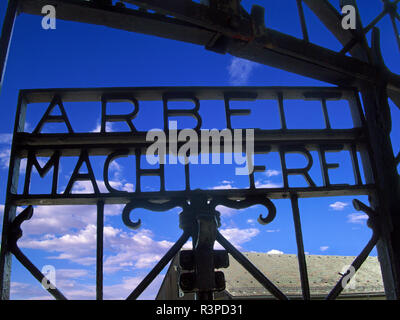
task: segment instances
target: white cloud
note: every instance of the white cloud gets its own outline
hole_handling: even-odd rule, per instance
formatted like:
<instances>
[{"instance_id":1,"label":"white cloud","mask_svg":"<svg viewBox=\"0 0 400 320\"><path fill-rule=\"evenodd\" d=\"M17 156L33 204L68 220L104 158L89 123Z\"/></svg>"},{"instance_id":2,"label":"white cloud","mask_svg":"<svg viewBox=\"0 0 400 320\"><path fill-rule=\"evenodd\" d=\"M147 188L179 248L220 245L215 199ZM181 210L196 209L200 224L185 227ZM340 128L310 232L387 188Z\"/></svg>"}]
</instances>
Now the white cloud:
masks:
<instances>
[{"instance_id":1,"label":"white cloud","mask_svg":"<svg viewBox=\"0 0 400 320\"><path fill-rule=\"evenodd\" d=\"M280 171L272 169L270 169L266 171L265 172L264 174L268 177L271 177L280 175L281 174Z\"/></svg>"},{"instance_id":2,"label":"white cloud","mask_svg":"<svg viewBox=\"0 0 400 320\"><path fill-rule=\"evenodd\" d=\"M57 276L56 287L65 295L67 299L78 300L94 300L96 296L96 288L94 284L90 284L83 282L85 278L83 276L86 270L65 269L61 270L56 270ZM115 300L126 299L128 296L142 280L144 276L138 276L134 277L125 277L121 279L121 281L103 286L103 296L104 300ZM51 295L38 284L33 284L18 282L11 282L11 299L30 300L50 300L54 299ZM164 275L160 274L154 280L138 299L141 300L154 300L161 285ZM66 278L64 274L60 274L60 271L65 271ZM70 272L71 277L68 277L68 272Z\"/></svg>"},{"instance_id":3,"label":"white cloud","mask_svg":"<svg viewBox=\"0 0 400 320\"><path fill-rule=\"evenodd\" d=\"M280 232L280 229L269 229L265 231L268 233L273 233Z\"/></svg>"},{"instance_id":4,"label":"white cloud","mask_svg":"<svg viewBox=\"0 0 400 320\"><path fill-rule=\"evenodd\" d=\"M0 168L4 169L8 169L11 150L12 134L10 133L0 133L0 145L2 145L0 149Z\"/></svg>"},{"instance_id":5,"label":"white cloud","mask_svg":"<svg viewBox=\"0 0 400 320\"><path fill-rule=\"evenodd\" d=\"M234 228L229 228L219 229L220 233L238 249L240 250L242 249L241 245L245 243L250 241L260 233L259 229L253 228L241 229L233 227ZM183 250L184 249L192 250L192 241L187 241L187 243L183 246ZM222 249L222 247L219 243L215 242L215 244L214 248L217 249Z\"/></svg>"},{"instance_id":6,"label":"white cloud","mask_svg":"<svg viewBox=\"0 0 400 320\"><path fill-rule=\"evenodd\" d=\"M329 246L322 246L318 249L321 249L319 250L323 252L329 249Z\"/></svg>"},{"instance_id":7,"label":"white cloud","mask_svg":"<svg viewBox=\"0 0 400 320\"><path fill-rule=\"evenodd\" d=\"M126 299L129 295L136 287L141 281L143 277L124 277L121 282L116 284L104 286L104 300L115 300ZM139 296L138 300L154 300L163 281L164 275L160 274L154 280L144 292Z\"/></svg>"},{"instance_id":8,"label":"white cloud","mask_svg":"<svg viewBox=\"0 0 400 320\"><path fill-rule=\"evenodd\" d=\"M230 217L239 212L240 210L227 207L219 205L219 206L216 207L216 209L219 213L220 212L221 217Z\"/></svg>"},{"instance_id":9,"label":"white cloud","mask_svg":"<svg viewBox=\"0 0 400 320\"><path fill-rule=\"evenodd\" d=\"M367 214L352 213L347 216L347 221L348 223L359 224L364 224L365 221L369 218Z\"/></svg>"},{"instance_id":10,"label":"white cloud","mask_svg":"<svg viewBox=\"0 0 400 320\"><path fill-rule=\"evenodd\" d=\"M264 182L260 181L255 181L255 187L260 189L267 188L280 188L284 185L281 183L274 183L268 180Z\"/></svg>"},{"instance_id":11,"label":"white cloud","mask_svg":"<svg viewBox=\"0 0 400 320\"><path fill-rule=\"evenodd\" d=\"M144 229L137 232L130 232L128 233L120 231L112 237L106 237L105 240L106 249L108 248L112 252L116 252L116 254L106 254L104 261L104 269L105 273L111 273L122 270L131 270L134 268L142 269L151 267L156 264L173 244L173 242L164 240L158 241L154 240L154 235L150 230ZM133 256L132 252L136 252Z\"/></svg>"},{"instance_id":12,"label":"white cloud","mask_svg":"<svg viewBox=\"0 0 400 320\"><path fill-rule=\"evenodd\" d=\"M42 236L38 238L27 238L23 237L19 242L19 246L22 248L26 248L43 250L47 252L51 252L60 253L56 256L47 257L54 259L64 259L72 261L81 265L91 265L95 263L96 237L96 225L91 224L80 230L78 232L66 234L59 236L48 234Z\"/></svg>"},{"instance_id":13,"label":"white cloud","mask_svg":"<svg viewBox=\"0 0 400 320\"><path fill-rule=\"evenodd\" d=\"M336 211L341 211L345 209L349 204L350 203L347 203L338 201L334 203L329 205L330 208Z\"/></svg>"},{"instance_id":14,"label":"white cloud","mask_svg":"<svg viewBox=\"0 0 400 320\"><path fill-rule=\"evenodd\" d=\"M100 121L98 121L96 126L97 127L90 132L94 133L99 133L101 130L101 126ZM111 122L106 122L106 132L112 132L113 130L112 124L114 123Z\"/></svg>"},{"instance_id":15,"label":"white cloud","mask_svg":"<svg viewBox=\"0 0 400 320\"><path fill-rule=\"evenodd\" d=\"M273 249L269 251L268 250L267 254L283 254L285 253L279 250Z\"/></svg>"},{"instance_id":16,"label":"white cloud","mask_svg":"<svg viewBox=\"0 0 400 320\"><path fill-rule=\"evenodd\" d=\"M22 224L22 229L24 233L24 236L50 234L50 235L59 234L64 234L70 231L70 229L84 229L87 225L96 223L97 211L96 206L86 205L79 206L69 205L64 206L40 206L34 207L33 216L28 222Z\"/></svg>"},{"instance_id":17,"label":"white cloud","mask_svg":"<svg viewBox=\"0 0 400 320\"><path fill-rule=\"evenodd\" d=\"M85 193L89 194L94 192L92 182L88 180L84 180L86 181L77 181L75 182L71 191L72 194L81 194L81 193L85 194ZM109 183L112 188L121 191L133 192L134 190L134 185L131 183L124 183L120 181L114 181L110 180ZM109 192L104 183L104 181L100 180L96 180L96 183L101 193L109 193Z\"/></svg>"},{"instance_id":18,"label":"white cloud","mask_svg":"<svg viewBox=\"0 0 400 320\"><path fill-rule=\"evenodd\" d=\"M233 184L223 184L221 185L215 186L211 189L217 190L232 189L233 189L235 188L231 185Z\"/></svg>"},{"instance_id":19,"label":"white cloud","mask_svg":"<svg viewBox=\"0 0 400 320\"><path fill-rule=\"evenodd\" d=\"M8 169L9 167L10 156L11 150L9 147L4 148L0 149L0 168L4 169Z\"/></svg>"},{"instance_id":20,"label":"white cloud","mask_svg":"<svg viewBox=\"0 0 400 320\"><path fill-rule=\"evenodd\" d=\"M39 285L41 284L34 285L26 283L14 281L12 281L10 285L10 296L12 300L50 300L54 299L48 292Z\"/></svg>"},{"instance_id":21,"label":"white cloud","mask_svg":"<svg viewBox=\"0 0 400 320\"><path fill-rule=\"evenodd\" d=\"M223 180L222 183L225 184L232 184L233 182L234 181L227 180Z\"/></svg>"},{"instance_id":22,"label":"white cloud","mask_svg":"<svg viewBox=\"0 0 400 320\"><path fill-rule=\"evenodd\" d=\"M54 207L48 206L37 207L32 220L23 225L24 231L24 237L18 242L21 248L41 250L53 254L44 258L64 260L83 266L95 266L96 236L96 206L70 206ZM104 271L105 275L123 271L133 272L137 270L146 270L156 264L174 243L164 240L158 241L150 230L144 229L126 232L120 229L109 226L104 226ZM86 269L58 269L57 274L57 287L70 299L95 299L95 285L85 283L95 276ZM104 299L124 299L137 285L141 281L142 277L123 278L120 283L104 286ZM245 229L231 228L225 228L220 231L233 245L240 249L242 244L250 241L259 234L259 230L254 228ZM13 297L23 299L27 298L34 299L52 299L41 287L14 282L13 287ZM159 276L151 286L143 295L142 299L153 299L161 283L163 276Z\"/></svg>"},{"instance_id":23,"label":"white cloud","mask_svg":"<svg viewBox=\"0 0 400 320\"><path fill-rule=\"evenodd\" d=\"M156 262L160 260L165 253L174 243L164 240L158 241L154 240L154 235L149 229L143 229L133 232L128 232L109 226L104 226L104 273L113 273L122 270L142 269L152 267ZM71 232L61 235L47 234L37 237L23 237L19 242L20 248L26 248L43 250L47 252L58 254L47 258L60 259L71 261L81 265L92 265L95 263L96 241L96 226L93 224L89 224L75 232ZM66 221L69 226L72 226L71 222ZM83 221L78 221L77 227Z\"/></svg>"},{"instance_id":24,"label":"white cloud","mask_svg":"<svg viewBox=\"0 0 400 320\"><path fill-rule=\"evenodd\" d=\"M82 229L91 224L95 225L97 218L97 209L96 205L64 205L60 206L35 206L32 218L27 222L22 224L22 229L24 233L24 236L50 234L50 235L65 234L69 232L73 229L77 230ZM110 216L122 215L121 214L125 205L121 204L116 205L104 205L104 213L105 217ZM0 211L4 210L4 207L0 207ZM18 210L22 211L22 208L18 206ZM109 229L105 229L105 232Z\"/></svg>"},{"instance_id":25,"label":"white cloud","mask_svg":"<svg viewBox=\"0 0 400 320\"><path fill-rule=\"evenodd\" d=\"M221 229L220 231L223 236L233 244L236 248L241 249L241 245L245 243L250 241L260 233L259 229L253 228L244 229L234 228L227 228L225 229Z\"/></svg>"},{"instance_id":26,"label":"white cloud","mask_svg":"<svg viewBox=\"0 0 400 320\"><path fill-rule=\"evenodd\" d=\"M82 278L86 277L90 274L89 270L83 269L56 269L56 279L59 280L64 280Z\"/></svg>"},{"instance_id":27,"label":"white cloud","mask_svg":"<svg viewBox=\"0 0 400 320\"><path fill-rule=\"evenodd\" d=\"M236 85L243 85L247 84L248 81L251 74L253 70L257 65L257 64L251 61L235 57L234 56L231 60L229 67L228 65L228 70L231 84Z\"/></svg>"},{"instance_id":28,"label":"white cloud","mask_svg":"<svg viewBox=\"0 0 400 320\"><path fill-rule=\"evenodd\" d=\"M12 138L13 134L11 133L0 133L0 144L11 144L12 140Z\"/></svg>"}]
</instances>

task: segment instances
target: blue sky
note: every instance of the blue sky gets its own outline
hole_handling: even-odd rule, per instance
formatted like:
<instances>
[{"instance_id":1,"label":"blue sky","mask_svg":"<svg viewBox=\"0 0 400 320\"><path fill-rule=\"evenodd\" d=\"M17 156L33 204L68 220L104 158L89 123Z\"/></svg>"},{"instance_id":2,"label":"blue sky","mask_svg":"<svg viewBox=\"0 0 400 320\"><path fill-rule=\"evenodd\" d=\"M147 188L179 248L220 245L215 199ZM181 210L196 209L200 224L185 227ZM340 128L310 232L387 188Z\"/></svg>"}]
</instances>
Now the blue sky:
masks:
<instances>
[{"instance_id":1,"label":"blue sky","mask_svg":"<svg viewBox=\"0 0 400 320\"><path fill-rule=\"evenodd\" d=\"M8 158L19 89L86 87L187 86L229 86L240 85L263 86L330 86L325 83L225 55L220 55L190 44L95 26L58 20L56 30L42 30L40 17L21 14L17 19L0 100L0 204L4 204L8 169ZM95 299L95 260L96 206L72 206L50 207L42 206L35 209L34 217L23 225L24 235L19 243L22 249L40 269L45 265L55 265L57 272L57 286L70 299ZM105 207L104 297L110 299L125 298L140 280L176 240L181 232L178 227L178 208L162 214L139 209L132 215L142 219L142 227L135 231L127 229L121 222L122 204ZM299 200L305 250L309 254L340 255L357 255L369 239L371 232L366 225L365 215L355 211L351 204L352 197L331 197ZM290 200L274 200L278 215L270 225L262 226L255 221L263 209L257 206L239 211L221 208L222 221L221 232L242 251L296 254L296 244ZM232 166L197 166L193 170L193 187L227 189L247 186L244 178L233 175ZM266 26L297 37L302 37L294 0L273 0L266 4ZM47 294L30 274L14 259L11 292L11 299L47 298ZM87 132L99 130L100 104L92 103L72 104L67 111L75 131ZM256 158L256 162L267 165L267 172L256 174L256 185L269 187L282 186L282 177L278 154L272 153ZM378 24L381 30L383 55L387 65L393 72L400 73L399 53L394 40L390 21L387 17ZM304 104L291 102L286 105L289 128L312 128L321 126L317 113L303 111ZM334 50L341 48L337 41L306 8L311 41ZM111 171L111 179L117 188L130 191L134 186L134 173L129 169L130 157L117 160ZM354 183L348 157L344 152L328 155L328 162L340 162L340 169L331 170L332 183ZM278 128L276 113L263 114L256 102L252 107L253 114L245 124L239 119L232 123L234 127L246 126L253 120L255 127ZM368 24L381 10L381 0L359 2L364 25ZM204 126L223 128L224 124L218 122L217 106L204 104ZM60 190L64 189L78 158L61 160ZM399 110L392 105L393 128L392 141L396 155L400 148ZM32 131L48 105L39 104L28 113L26 131ZM138 126L147 129L160 127L160 116L145 110ZM172 168L167 174L167 188L180 189L182 182L182 168ZM349 116L344 112L337 116L331 110L336 107L346 111L343 105L329 106L332 117L332 126L349 127ZM48 192L50 179L34 177L32 192ZM104 189L101 172L105 157L98 157L91 162L100 187ZM322 180L317 155L312 152L315 162L310 174L320 186ZM162 280L164 272L141 298L153 298ZM88 183L80 182L75 185L75 192L90 190ZM288 157L288 162L295 166L304 161L301 157ZM5 16L6 0L0 3L0 17ZM244 8L249 9L254 1L243 1ZM155 187L150 179L144 185L150 190ZM297 186L304 183L300 178L290 182ZM360 200L367 203L367 196L359 196ZM261 122L263 115L268 120Z\"/></svg>"}]
</instances>

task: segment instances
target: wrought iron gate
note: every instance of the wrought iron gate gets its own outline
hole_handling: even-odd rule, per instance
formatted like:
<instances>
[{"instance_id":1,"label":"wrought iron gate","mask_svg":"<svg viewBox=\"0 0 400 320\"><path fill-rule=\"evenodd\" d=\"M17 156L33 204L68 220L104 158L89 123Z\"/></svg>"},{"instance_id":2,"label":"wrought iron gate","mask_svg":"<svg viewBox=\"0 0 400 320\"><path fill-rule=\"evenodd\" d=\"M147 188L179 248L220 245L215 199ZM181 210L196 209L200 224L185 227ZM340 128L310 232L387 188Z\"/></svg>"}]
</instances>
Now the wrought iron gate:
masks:
<instances>
[{"instance_id":1,"label":"wrought iron gate","mask_svg":"<svg viewBox=\"0 0 400 320\"><path fill-rule=\"evenodd\" d=\"M346 31L339 27L341 15L327 0L296 0L304 39L297 39L265 27L262 8L255 5L249 14L240 5L240 1L206 1L209 5L199 4L189 0L139 0L119 1L116 6L107 0L10 0L0 41L0 71L2 79L11 34L17 11L40 15L43 6L49 4L58 6L60 19L84 22L198 44L218 53L226 53L341 86L337 88L152 88L35 90L21 91L18 107L11 156L3 229L0 263L0 293L2 299L8 299L12 253L40 281L44 276L17 247L17 240L21 236L20 225L34 213L31 205L85 203L98 206L97 298L102 298L102 235L104 203L126 203L123 215L125 223L133 228L140 225L129 218L130 211L137 207L162 210L177 206L182 208L181 221L183 235L138 287L132 293L128 298L136 298L190 236L203 245L193 248L196 254L210 253L211 242L217 241L270 291L278 298L285 299L281 291L256 269L218 233L218 215L215 208L219 203L239 209L257 203L267 207L268 215L259 219L264 223L270 222L276 213L271 198L291 198L297 241L300 273L304 299L310 298L302 238L298 199L304 197L317 197L331 195L370 195L371 208L357 201L353 205L369 214L373 236L352 265L357 269L376 243L378 250L387 298L400 299L400 225L399 178L397 167L400 161L400 154L394 156L390 140L391 123L388 96L400 107L400 78L385 67L380 50L379 31L373 27L386 15L390 15L398 44L400 39L395 19L400 20L397 10L398 0L384 0L384 10L364 28L358 15L357 30ZM268 152L273 150L279 153L284 177L284 187L276 189L259 189L255 186L253 173L249 173L249 188L237 190L190 190L190 168L186 165L186 189L181 192L165 190L162 164L157 170L140 169L140 155L147 146L143 132L137 132L131 121L136 115L141 100L160 100L164 105L164 117L188 114L168 109L168 100L176 98L190 100L196 107L188 113L197 120L200 129L201 118L197 112L202 99L225 100L227 129L231 130L230 117L247 112L228 108L230 99L275 99L278 103L281 119L281 130L254 131L255 152ZM327 128L321 130L294 131L287 128L283 108L284 100L295 98L320 100ZM98 101L102 104L103 120L101 133L74 133L63 105L66 101ZM115 158L136 153L138 179L135 192L127 193L116 190L108 183L107 168ZM309 40L303 4L309 7L344 47L339 53L313 44ZM354 175L354 185L331 185L328 172L336 166L326 162L325 155L330 150L348 150L352 160ZM349 130L336 130L331 128L325 102L333 99L348 100L355 128ZM69 184L62 194L57 192L57 172L60 157L76 155L79 159ZM23 132L24 116L28 103L49 102L49 108L34 131L30 133ZM53 169L52 192L45 195L29 194L30 172L34 166L42 177ZM104 173L104 181L109 192L101 194L90 168L90 156L107 155ZM109 99L131 100L135 109L130 115L115 117L106 114L106 106ZM210 297L210 290L215 283L213 276L213 262L206 265L195 265L197 276L202 276L207 286L200 290L202 298ZM323 186L317 186L308 174L313 159L310 155L310 150L318 151L323 173ZM148 175L159 176L161 192L143 192L140 188L140 177ZM305 168L287 169L284 156L290 152L303 154L309 163ZM122 121L130 126L132 133L109 134L105 130L107 121ZM43 134L40 129L48 122L62 122L67 126L68 134ZM95 192L91 194L72 194L73 183L80 180L91 181ZM18 195L17 188L20 161L27 157L27 168L23 193ZM290 188L288 181L289 175L302 175L308 183L308 188ZM363 185L357 153L361 155L365 182ZM51 159L42 167L36 159L41 155ZM338 284L327 297L334 298L341 292ZM349 4L357 8L356 0L342 0L341 6ZM56 288L49 292L57 298L65 298ZM54 117L50 111L57 105L62 114ZM372 30L371 48L367 45L366 34ZM16 217L16 206L29 206ZM198 233L204 226L208 237L202 238ZM79 170L84 163L90 172L82 174ZM137 5L139 9L127 8L125 3ZM360 107L359 93L362 99L364 109ZM255 171L264 169L256 166Z\"/></svg>"},{"instance_id":2,"label":"wrought iron gate","mask_svg":"<svg viewBox=\"0 0 400 320\"><path fill-rule=\"evenodd\" d=\"M240 209L258 204L265 207L269 213L265 216L260 215L258 221L262 224L269 224L278 213L272 199L291 199L297 244L300 276L304 300L311 298L309 286L298 202L299 198L345 195L375 195L376 189L372 176L371 150L368 130L357 90L353 88L311 87L245 87L241 88L219 87L166 87L162 88L74 89L22 90L19 97L11 155L3 237L2 258L6 263L1 271L3 299L8 296L11 267L9 263L12 254L42 283L44 276L18 248L18 240L22 235L21 224L32 217L35 205L91 204L97 206L97 299L102 298L104 204L124 204L122 218L125 226L136 229L140 226L140 221L131 221L130 214L133 209L143 208L155 211L166 211L175 207L181 207L180 226L184 233L130 295L127 299L136 299L179 251L189 238L193 239L193 262L194 278L192 288L197 290L199 299L211 299L213 290L221 289L222 281L215 278L214 270L218 256L213 250L214 242L218 242L251 274L278 299L287 299L284 293L263 274L219 232L219 212L215 209L219 205ZM232 101L275 101L280 115L281 128L276 130L256 129L254 133L254 152L261 154L277 152L280 157L284 185L280 188L258 188L254 182L254 173L265 171L265 167L253 163L254 168L248 175L249 187L245 189L219 190L192 190L189 161L185 163L185 191L170 191L165 188L164 164L160 163L157 169L144 169L141 160L151 143L146 137L147 132L138 131L133 124L143 101L155 101L163 106L164 133L169 130L168 121L171 117L194 117L198 124L192 129L200 135L202 119L199 112L204 100L220 101L225 109L227 130L232 133L231 117L246 116L250 110L231 108ZM325 129L287 129L284 103L290 99L319 101L325 123ZM68 116L68 102L95 101L102 112L100 133L75 133ZM135 190L131 192L117 190L109 184L109 166L117 158L135 154L136 164ZM330 182L329 170L337 168L339 164L327 163L325 153L343 150L349 152L354 174L354 183L350 185L335 185ZM379 210L374 210L354 199L354 207L365 212L369 217L368 222L373 231L373 236L351 266L357 271L377 243L381 235ZM353 129L332 129L326 104L333 100L344 100L350 110L353 122ZM52 185L50 194L30 194L30 182L33 167L43 177L52 169ZM60 157L79 157L66 189L59 192L58 180ZM24 132L27 108L34 108L37 102L48 103L47 109L32 132ZM108 192L101 192L96 181L90 159L101 155L107 157L104 163L103 179ZM324 185L318 186L308 173L313 164L312 150L318 152ZM108 103L129 101L134 109L130 114L118 115L109 113ZM307 164L305 168L288 168L286 162L287 153L298 153L305 157ZM160 191L141 190L141 179L145 176L157 176L160 181ZM89 181L95 191L90 194L73 193L72 188L76 181ZM68 133L42 133L43 126L52 122L64 123ZM107 132L107 122L121 122L129 124L129 132ZM288 176L301 175L307 183L308 187L290 187ZM23 190L18 193L20 161L27 158ZM326 298L335 299L343 289L341 282L350 270L338 282ZM173 107L173 101L185 101L194 105L194 109L179 109ZM57 288L49 286L48 292L58 299L66 298ZM28 206L20 214L16 216L16 206ZM212 141L199 139L199 146L210 145ZM37 161L38 157L45 157L49 159L43 166ZM83 164L87 166L87 173L79 172ZM222 147L227 141L220 140L216 142ZM169 135L165 142L169 146L172 142ZM365 176L365 184L361 176L361 165ZM51 115L57 107L60 115ZM180 141L178 147L185 143ZM358 154L362 160L360 164Z\"/></svg>"}]
</instances>

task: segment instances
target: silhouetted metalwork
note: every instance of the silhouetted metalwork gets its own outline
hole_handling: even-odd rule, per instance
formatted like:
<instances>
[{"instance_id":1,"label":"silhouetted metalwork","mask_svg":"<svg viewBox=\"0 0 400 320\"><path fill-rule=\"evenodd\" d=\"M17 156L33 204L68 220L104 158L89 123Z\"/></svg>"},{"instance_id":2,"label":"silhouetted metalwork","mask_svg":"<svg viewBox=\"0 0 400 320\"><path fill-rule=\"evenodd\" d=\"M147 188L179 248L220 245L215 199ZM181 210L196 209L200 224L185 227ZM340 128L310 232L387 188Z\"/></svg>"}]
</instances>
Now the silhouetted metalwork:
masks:
<instances>
[{"instance_id":1,"label":"silhouetted metalwork","mask_svg":"<svg viewBox=\"0 0 400 320\"><path fill-rule=\"evenodd\" d=\"M288 298L219 233L219 213L215 208L220 205L236 209L242 209L261 204L267 209L267 215L260 214L258 221L264 225L272 222L277 214L272 198L291 198L298 248L299 263L304 299L310 298L297 197L373 194L375 187L374 183L364 184L361 177L358 153L363 161L363 168L367 173L369 164L367 128L357 92L353 88L259 87L234 88L228 87L190 87L182 88L166 87L162 88L58 89L22 90L20 95L10 162L10 179L7 192L6 215L21 205L97 204L97 298L102 299L103 219L105 204L126 204L121 214L124 224L131 229L140 228L141 220L132 221L130 214L134 209L142 208L154 211L165 211L181 206L180 225L184 232L176 243L130 295L127 299L136 299L177 253L191 236L193 244L194 272L183 277L187 288L193 287L200 299L211 299L213 290L220 290L223 274L214 272L215 266L212 257L214 241L218 242L276 297L283 300ZM143 101L158 101L163 111L164 132L169 131L168 122L171 117L193 117L196 121L193 129L201 138L202 120L200 113L202 101L219 99L224 108L227 131L234 132L231 117L250 115L250 109L230 108L233 101L275 101L280 115L281 129L255 129L254 134L254 150L257 155L275 152L280 156L282 166L283 186L272 188L259 187L255 185L254 173L265 171L265 167L252 162L254 170L248 173L249 188L225 190L199 190L191 188L189 164L185 164L185 189L181 191L166 190L164 164L155 169L142 168L141 159L152 142L146 139L147 131L137 131L132 121L139 111ZM319 101L325 124L325 129L287 129L284 102L295 99ZM102 116L100 132L75 132L68 116L68 103L79 101L98 101ZM135 190L131 192L116 189L111 186L108 176L109 167L118 157L135 157ZM331 184L328 171L337 168L338 164L327 162L325 153L347 150L352 162L354 175L354 184ZM345 100L352 114L354 127L350 129L332 129L327 109L327 102ZM33 103L48 101L49 105L41 118L37 127L30 133L24 130L25 115ZM78 159L64 191L59 191L58 180L60 159L78 155ZM53 169L50 194L31 194L30 187L33 166L42 179ZM126 116L114 114L112 118L107 112L108 101L117 102L131 101L134 111ZM102 176L106 190L100 190L90 159L100 155L106 155ZM317 151L322 171L323 185L318 187L309 173L314 161L310 151ZM157 176L160 180L160 191L144 191L140 183L141 178L146 175ZM303 155L307 163L305 167L287 169L286 156L291 153ZM23 157L27 159L23 189L20 193L16 191L20 161ZM42 132L43 126L53 122L64 123L67 133ZM109 121L126 123L130 132L109 132L106 125ZM87 181L93 188L93 193L73 193L74 184L79 181ZM307 183L308 187L290 187L288 177L293 175L302 176ZM194 109L176 109L169 102L186 101L194 105ZM198 140L200 154L204 143L211 145L213 140ZM50 111L58 106L61 116L51 116ZM220 140L216 143L221 147L234 140ZM41 165L37 157L49 157L48 161ZM83 163L87 168L87 173L80 173ZM11 233L8 242L16 243ZM180 141L177 147L181 147L185 142ZM375 234L372 246L377 242ZM363 253L361 261L366 260Z\"/></svg>"},{"instance_id":2,"label":"silhouetted metalwork","mask_svg":"<svg viewBox=\"0 0 400 320\"><path fill-rule=\"evenodd\" d=\"M400 154L394 155L390 141L391 123L388 97L400 108L400 77L387 69L381 56L379 30L374 27L386 15L390 16L396 39L400 49L399 32L395 21L400 19L397 9L398 1L384 0L384 10L364 28L358 15L356 30L344 30L341 26L342 15L326 0L296 0L303 38L298 39L265 27L264 8L255 5L249 13L241 7L240 0L219 1L215 0L203 1L199 4L189 0L130 0L117 2L114 6L107 0L10 0L0 42L0 74L4 73L5 60L17 9L21 12L40 15L43 5L56 5L58 19L95 24L197 44L218 53L226 53L341 86L337 88L146 88L22 90L19 99L11 156L4 218L0 264L0 293L2 299L8 299L11 267L11 253L22 258L17 249L16 225L29 218L32 213L32 208L16 216L16 206L33 205L92 204L98 207L97 278L97 298L102 299L102 237L104 205L121 203L126 205L122 215L124 223L131 228L140 228L140 220L132 221L129 213L136 208L145 208L156 211L163 211L177 206L182 208L181 220L182 236L128 298L136 299L192 236L194 256L212 255L212 244L217 241L278 299L288 298L218 232L217 204L239 209L260 203L268 209L268 215L258 217L262 225L271 222L277 213L271 199L287 198L291 200L296 235L301 281L304 299L310 299L308 280L298 203L298 198L344 195L369 195L372 208L355 201L355 207L367 212L373 233L371 239L352 265L357 270L376 244L380 260L386 295L390 299L400 299L400 194L398 168ZM283 188L259 188L255 185L254 172L262 172L265 167L255 165L249 176L249 188L229 190L191 190L190 165L185 164L185 191L172 191L165 189L165 175L163 163L156 169L143 169L140 160L149 144L145 138L146 133L138 131L134 125L142 100L159 100L164 106L164 131L168 130L168 119L172 116L191 116L197 121L194 130L198 133L203 124L199 111L202 99L225 100L226 127L232 131L231 117L248 115L250 110L230 108L230 100L272 99L278 102L281 128L276 130L256 130L254 137L255 153L278 152L282 166ZM296 130L288 129L284 107L285 99L320 100L326 128L318 130ZM64 105L65 101L100 101L102 113L100 133L74 133ZM134 192L118 191L109 184L108 167L116 158L134 155L136 159L136 183ZM327 49L310 42L303 4L308 6L344 47L338 52ZM354 185L339 185L330 183L329 170L337 168L337 164L327 162L325 153L342 150L349 151L354 173ZM344 99L349 102L354 128L343 130L333 129L327 110L327 101ZM213 262L202 264L195 258L195 277L204 277L207 287L197 288L199 298L210 299L215 282ZM32 133L23 132L27 103L48 102L49 108ZM58 193L58 174L60 157L79 156L78 162L67 186L63 193ZM42 178L53 168L52 188L50 194L30 194L30 177L33 166ZM108 193L99 189L90 162L90 156L107 155L103 172L103 179ZM111 101L131 101L134 111L124 115L107 114L107 103ZM309 172L314 160L310 151L317 151L322 171L323 185L318 187ZM142 176L155 176L160 178L160 191L143 192L140 181ZM302 154L308 162L304 168L287 168L286 157L290 153ZM75 181L90 181L94 191L91 195L71 193ZM68 133L41 133L42 127L52 121L66 124ZM105 126L109 122L125 122L131 131L126 133L108 133ZM17 189L20 161L27 157L25 184L21 195ZM171 109L168 102L177 99L191 101L194 105L193 109ZM293 175L302 176L307 183L307 187L289 187L289 177ZM336 298L343 289L340 281L327 298ZM24 264L40 282L43 278L28 262ZM357 8L356 0L341 0L341 6L350 4ZM50 157L49 161L42 167L36 157ZM61 116L50 116L51 111L58 105ZM80 174L80 166L87 165L88 173ZM371 29L371 47L365 36ZM361 174L361 164L364 172L364 184ZM64 298L60 293L56 298Z\"/></svg>"}]
</instances>

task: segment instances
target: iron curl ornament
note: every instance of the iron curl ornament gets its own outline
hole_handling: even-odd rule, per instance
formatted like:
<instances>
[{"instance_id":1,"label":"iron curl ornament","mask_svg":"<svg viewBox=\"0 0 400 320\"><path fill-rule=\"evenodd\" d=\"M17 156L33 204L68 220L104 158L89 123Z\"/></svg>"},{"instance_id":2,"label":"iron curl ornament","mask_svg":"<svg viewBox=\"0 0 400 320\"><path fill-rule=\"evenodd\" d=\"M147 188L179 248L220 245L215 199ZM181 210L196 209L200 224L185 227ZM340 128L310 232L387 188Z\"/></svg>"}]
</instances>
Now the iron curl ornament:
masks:
<instances>
[{"instance_id":1,"label":"iron curl ornament","mask_svg":"<svg viewBox=\"0 0 400 320\"><path fill-rule=\"evenodd\" d=\"M276 216L276 207L270 199L264 196L248 196L243 199L237 199L235 200L228 197L214 197L210 199L205 195L203 197L204 202L203 205L210 214L216 215L219 220L220 214L216 209L217 206L223 206L235 209L243 209L251 207L255 205L261 205L265 207L268 212L266 216L260 214L257 220L261 225L266 225L272 222ZM130 215L133 210L140 208L158 212L167 211L180 206L185 211L192 211L194 214L199 208L198 203L194 204L189 200L184 197L179 199L153 201L144 199L140 200L133 200L126 204L122 212L122 219L124 224L129 228L135 230L141 226L141 219L132 222ZM202 191L200 190L194 190L193 193L192 198L201 197Z\"/></svg>"}]
</instances>

